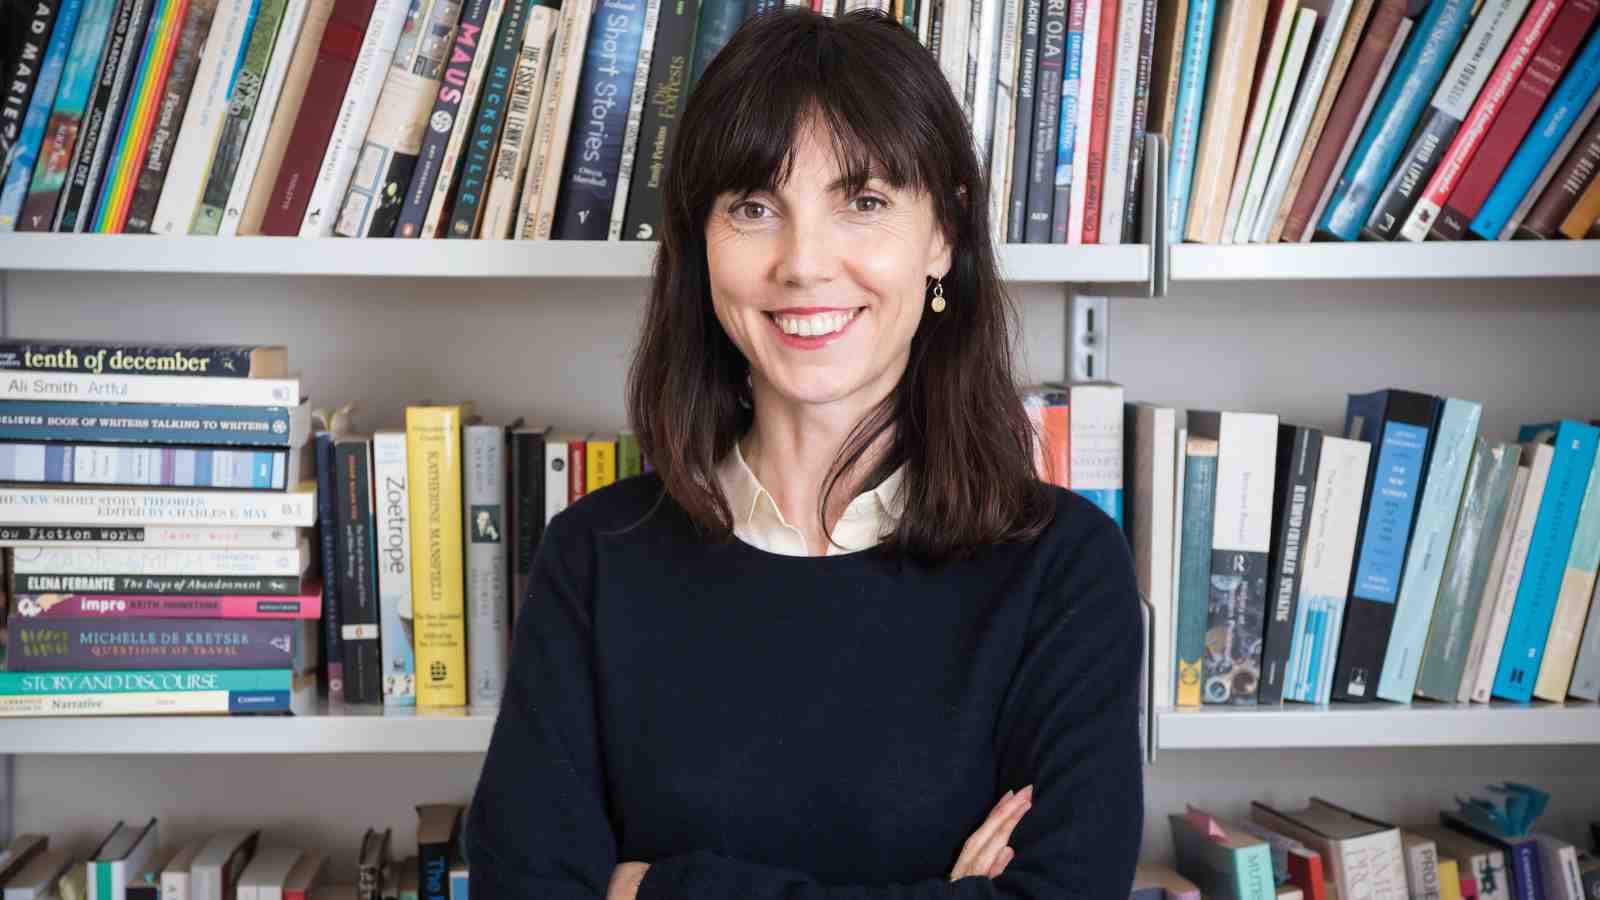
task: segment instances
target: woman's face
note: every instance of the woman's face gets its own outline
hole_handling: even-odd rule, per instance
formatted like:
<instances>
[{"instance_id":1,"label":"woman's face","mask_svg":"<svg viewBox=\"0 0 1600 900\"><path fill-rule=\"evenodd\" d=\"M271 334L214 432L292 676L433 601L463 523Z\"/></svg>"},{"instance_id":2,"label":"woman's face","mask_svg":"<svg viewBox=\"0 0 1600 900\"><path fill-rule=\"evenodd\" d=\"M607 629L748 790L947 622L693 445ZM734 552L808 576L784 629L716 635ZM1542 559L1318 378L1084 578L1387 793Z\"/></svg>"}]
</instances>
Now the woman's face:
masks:
<instances>
[{"instance_id":1,"label":"woman's face","mask_svg":"<svg viewBox=\"0 0 1600 900\"><path fill-rule=\"evenodd\" d=\"M923 314L926 278L943 276L949 270L951 256L927 194L894 187L874 176L858 194L847 194L827 135L815 126L799 129L790 180L774 192L719 195L705 225L713 307L723 328L751 365L754 382L795 403L822 404L855 399L867 407L888 395L905 370L913 335Z\"/></svg>"}]
</instances>

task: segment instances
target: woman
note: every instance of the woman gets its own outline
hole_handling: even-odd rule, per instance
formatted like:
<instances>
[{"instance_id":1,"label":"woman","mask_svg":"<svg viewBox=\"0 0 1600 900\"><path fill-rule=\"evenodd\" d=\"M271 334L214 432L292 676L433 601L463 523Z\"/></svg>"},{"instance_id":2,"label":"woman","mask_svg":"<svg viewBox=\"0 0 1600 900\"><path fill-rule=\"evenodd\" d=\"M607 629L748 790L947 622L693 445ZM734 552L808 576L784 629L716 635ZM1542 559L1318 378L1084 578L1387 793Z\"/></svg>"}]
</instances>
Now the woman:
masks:
<instances>
[{"instance_id":1,"label":"woman","mask_svg":"<svg viewBox=\"0 0 1600 900\"><path fill-rule=\"evenodd\" d=\"M1012 377L1008 309L988 238L986 189L961 110L930 54L902 27L876 12L831 19L794 7L750 20L709 66L684 110L665 191L666 220L645 325L630 375L630 416L654 471L585 497L549 523L516 634L513 670L466 830L474 896L494 900L693 900L1127 897L1142 830L1142 785L1136 733L1141 627L1127 546L1113 524L1086 501L1034 478L1031 432Z\"/></svg>"}]
</instances>

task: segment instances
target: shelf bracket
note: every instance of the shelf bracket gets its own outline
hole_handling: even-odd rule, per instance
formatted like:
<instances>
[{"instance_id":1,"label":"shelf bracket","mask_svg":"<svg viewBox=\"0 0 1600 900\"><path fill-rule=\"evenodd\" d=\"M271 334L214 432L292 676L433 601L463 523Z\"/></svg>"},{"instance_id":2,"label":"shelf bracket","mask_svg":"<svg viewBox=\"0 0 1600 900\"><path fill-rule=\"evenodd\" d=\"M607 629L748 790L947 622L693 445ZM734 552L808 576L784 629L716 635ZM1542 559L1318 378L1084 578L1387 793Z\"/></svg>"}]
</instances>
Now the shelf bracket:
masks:
<instances>
[{"instance_id":1,"label":"shelf bracket","mask_svg":"<svg viewBox=\"0 0 1600 900\"><path fill-rule=\"evenodd\" d=\"M1069 291L1067 302L1067 346L1065 380L1071 382L1109 379L1109 297L1102 295L1085 294Z\"/></svg>"}]
</instances>

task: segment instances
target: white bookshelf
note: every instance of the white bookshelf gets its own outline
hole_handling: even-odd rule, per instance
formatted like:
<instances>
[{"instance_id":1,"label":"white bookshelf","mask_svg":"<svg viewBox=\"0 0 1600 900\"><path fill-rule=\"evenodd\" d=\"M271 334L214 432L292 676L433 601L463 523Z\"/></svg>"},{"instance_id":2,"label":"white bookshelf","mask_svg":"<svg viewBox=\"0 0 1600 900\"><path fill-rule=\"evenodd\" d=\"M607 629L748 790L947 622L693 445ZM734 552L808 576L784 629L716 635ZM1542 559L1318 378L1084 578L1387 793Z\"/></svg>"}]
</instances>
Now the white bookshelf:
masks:
<instances>
[{"instance_id":1,"label":"white bookshelf","mask_svg":"<svg viewBox=\"0 0 1600 900\"><path fill-rule=\"evenodd\" d=\"M1209 707L1161 710L1156 715L1157 751L1365 748L1393 748L1600 745L1600 706L1593 704L1424 704L1413 705L1375 704L1342 704L1322 706L1291 704L1268 707Z\"/></svg>"},{"instance_id":2,"label":"white bookshelf","mask_svg":"<svg viewBox=\"0 0 1600 900\"><path fill-rule=\"evenodd\" d=\"M1387 243L1318 243L1262 245L1177 245L1170 247L1170 275L1172 282L1213 282L1307 280L1354 280L1429 281L1537 278L1600 278L1600 241L1535 241Z\"/></svg>"}]
</instances>

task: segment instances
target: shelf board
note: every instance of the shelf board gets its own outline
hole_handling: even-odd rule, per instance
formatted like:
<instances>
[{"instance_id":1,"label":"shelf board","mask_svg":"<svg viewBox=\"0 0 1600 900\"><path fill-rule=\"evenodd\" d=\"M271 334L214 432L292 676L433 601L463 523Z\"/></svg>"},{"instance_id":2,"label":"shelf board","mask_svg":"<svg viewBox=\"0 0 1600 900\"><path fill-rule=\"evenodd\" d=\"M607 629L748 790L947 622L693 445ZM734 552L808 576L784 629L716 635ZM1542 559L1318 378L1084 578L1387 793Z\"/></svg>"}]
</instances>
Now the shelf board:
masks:
<instances>
[{"instance_id":1,"label":"shelf board","mask_svg":"<svg viewBox=\"0 0 1600 900\"><path fill-rule=\"evenodd\" d=\"M324 706L318 714L295 716L131 716L0 719L0 754L229 754L345 754L482 753L488 748L495 717L493 711L468 709L427 711L374 707L341 707L331 710Z\"/></svg>"},{"instance_id":2,"label":"shelf board","mask_svg":"<svg viewBox=\"0 0 1600 900\"><path fill-rule=\"evenodd\" d=\"M0 271L121 272L220 275L285 275L300 276L645 279L650 276L657 247L656 242L327 239L267 237L222 238L193 236L10 234L0 237ZM999 258L1003 276L1011 282L1145 284L1149 278L1150 250L1144 245L1092 246L1013 245L1002 248Z\"/></svg>"},{"instance_id":3,"label":"shelf board","mask_svg":"<svg viewBox=\"0 0 1600 900\"><path fill-rule=\"evenodd\" d=\"M1367 280L1544 278L1555 277L1600 277L1600 241L1562 241L1535 241L1387 243L1360 242L1259 245L1175 245L1170 248L1170 272L1172 282L1275 280Z\"/></svg>"},{"instance_id":4,"label":"shelf board","mask_svg":"<svg viewBox=\"0 0 1600 900\"><path fill-rule=\"evenodd\" d=\"M1289 704L1273 707L1210 707L1160 710L1156 718L1158 750L1507 746L1600 744L1600 707L1593 704L1419 704L1411 706L1372 703L1323 706Z\"/></svg>"}]
</instances>

